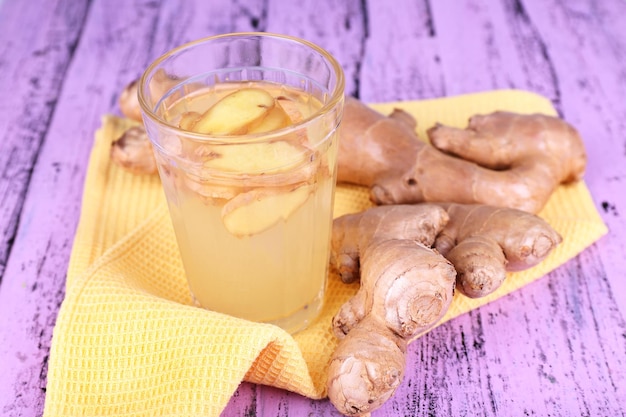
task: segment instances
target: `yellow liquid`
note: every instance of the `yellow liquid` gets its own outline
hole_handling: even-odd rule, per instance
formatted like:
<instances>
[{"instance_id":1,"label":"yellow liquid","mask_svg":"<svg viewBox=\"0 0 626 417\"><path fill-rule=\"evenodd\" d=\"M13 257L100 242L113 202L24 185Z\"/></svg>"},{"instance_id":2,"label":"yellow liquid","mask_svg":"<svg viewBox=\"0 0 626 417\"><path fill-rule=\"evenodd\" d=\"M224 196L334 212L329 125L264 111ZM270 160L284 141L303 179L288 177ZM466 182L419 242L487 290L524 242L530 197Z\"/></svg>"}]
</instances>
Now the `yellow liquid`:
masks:
<instances>
[{"instance_id":1,"label":"yellow liquid","mask_svg":"<svg viewBox=\"0 0 626 417\"><path fill-rule=\"evenodd\" d=\"M334 176L334 161L337 150L336 131L329 134L325 141L311 147L314 161L306 160L292 169L308 173L307 185L311 190L303 203L265 230L245 236L234 235L224 224L224 206L237 194L252 191L258 184L249 185L245 175L238 178L199 179L190 173L181 157L174 162L164 154L157 154L164 186L176 235L190 288L195 300L202 307L253 321L274 323L292 333L306 326L321 310L327 275L333 200ZM225 84L215 89L203 90L179 101L167 109L166 117L175 122L185 110L201 112L228 92L241 88L241 84ZM294 98L306 119L322 105L303 92L268 83L254 83L254 88L263 88L275 96L288 96ZM286 175L276 176L278 182L272 181L271 176L262 179L265 188L289 186ZM265 211L282 212L282 207L264 207ZM309 128L308 134L311 138L317 136ZM221 191L226 188L229 192L225 197ZM184 149L184 144L176 148Z\"/></svg>"}]
</instances>

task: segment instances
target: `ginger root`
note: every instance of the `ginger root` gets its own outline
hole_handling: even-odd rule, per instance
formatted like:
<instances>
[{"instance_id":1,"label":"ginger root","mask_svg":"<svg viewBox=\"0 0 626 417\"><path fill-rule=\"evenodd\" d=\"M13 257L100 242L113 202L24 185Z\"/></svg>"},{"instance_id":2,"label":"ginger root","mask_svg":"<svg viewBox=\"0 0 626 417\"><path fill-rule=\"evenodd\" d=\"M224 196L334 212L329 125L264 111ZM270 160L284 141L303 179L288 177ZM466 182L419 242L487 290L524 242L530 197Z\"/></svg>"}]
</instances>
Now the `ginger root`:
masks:
<instances>
[{"instance_id":1,"label":"ginger root","mask_svg":"<svg viewBox=\"0 0 626 417\"><path fill-rule=\"evenodd\" d=\"M151 143L147 134L143 126L133 126L127 130L116 140L112 144L110 155L113 162L126 170L136 175L151 174L157 174L157 166ZM118 104L121 111L124 116L134 121L141 122L142 118L141 110L138 98L138 80L134 80L125 86L118 100Z\"/></svg>"},{"instance_id":2,"label":"ginger root","mask_svg":"<svg viewBox=\"0 0 626 417\"><path fill-rule=\"evenodd\" d=\"M331 265L345 283L361 279L361 285L357 293L343 305L333 319L333 331L340 341L330 361L327 380L328 397L338 410L347 415L364 415L379 407L391 396L403 379L406 349L409 342L436 324L446 313L452 300L455 285L467 296L480 297L496 290L506 277L506 271L522 270L540 263L562 239L541 217L516 209L479 205L443 204L381 205L360 213L341 216L333 222Z\"/></svg>"},{"instance_id":3,"label":"ginger root","mask_svg":"<svg viewBox=\"0 0 626 417\"><path fill-rule=\"evenodd\" d=\"M376 207L361 213L343 216L335 220L333 227L332 264L346 282L360 275L361 286L357 294L343 306L333 320L335 334L341 339L330 361L327 384L329 399L338 410L347 415L360 415L376 409L390 397L402 380L404 372L406 347L409 340L433 325L445 314L452 300L456 273L451 264L429 247L449 219L444 209L430 205Z\"/></svg>"},{"instance_id":4,"label":"ginger root","mask_svg":"<svg viewBox=\"0 0 626 417\"><path fill-rule=\"evenodd\" d=\"M157 164L153 152L152 145L144 128L136 126L130 128L123 133L121 137L114 141L112 145L110 154L112 161L119 165L123 168L135 174L153 174L157 172Z\"/></svg>"},{"instance_id":5,"label":"ginger root","mask_svg":"<svg viewBox=\"0 0 626 417\"><path fill-rule=\"evenodd\" d=\"M428 130L431 145L420 141L415 132L415 121L407 113L397 110L387 118L355 99L347 98L345 107L338 163L338 181L369 186L371 200L377 204L396 204L425 202L452 202L468 204L484 204L521 209L533 213L538 213L558 184L579 180L584 173L586 158L583 142L574 128L559 118L539 114L527 115L499 112L471 117L467 129L459 129L438 125Z\"/></svg>"},{"instance_id":6,"label":"ginger root","mask_svg":"<svg viewBox=\"0 0 626 417\"><path fill-rule=\"evenodd\" d=\"M134 126L124 133L120 138L113 142L111 156L113 162L135 174L157 174L157 166L151 143L143 126ZM138 89L139 79L135 79L126 85L119 97L118 102L120 110L125 117L138 122L142 122L142 115L138 95ZM149 87L157 97L162 95L177 84L180 80L169 75L164 70L158 70L151 79Z\"/></svg>"},{"instance_id":7,"label":"ginger root","mask_svg":"<svg viewBox=\"0 0 626 417\"><path fill-rule=\"evenodd\" d=\"M450 221L436 239L435 248L454 265L457 275L456 288L468 297L475 298L486 296L499 288L506 277L506 271L520 271L538 264L562 241L561 236L544 220L530 213L514 209L480 205L442 204L450 217Z\"/></svg>"},{"instance_id":8,"label":"ginger root","mask_svg":"<svg viewBox=\"0 0 626 417\"><path fill-rule=\"evenodd\" d=\"M140 122L142 121L142 117L141 110L138 98L138 85L139 79L132 81L126 85L119 97L118 102L119 107L122 114L132 120Z\"/></svg>"},{"instance_id":9,"label":"ginger root","mask_svg":"<svg viewBox=\"0 0 626 417\"><path fill-rule=\"evenodd\" d=\"M142 122L142 117L141 108L139 103L138 90L140 78L138 78L128 83L124 88L118 99L118 105L123 115L132 120ZM148 87L151 91L151 95L156 98L164 96L170 90L180 83L180 79L167 73L166 71L161 69L154 73L150 79Z\"/></svg>"}]
</instances>

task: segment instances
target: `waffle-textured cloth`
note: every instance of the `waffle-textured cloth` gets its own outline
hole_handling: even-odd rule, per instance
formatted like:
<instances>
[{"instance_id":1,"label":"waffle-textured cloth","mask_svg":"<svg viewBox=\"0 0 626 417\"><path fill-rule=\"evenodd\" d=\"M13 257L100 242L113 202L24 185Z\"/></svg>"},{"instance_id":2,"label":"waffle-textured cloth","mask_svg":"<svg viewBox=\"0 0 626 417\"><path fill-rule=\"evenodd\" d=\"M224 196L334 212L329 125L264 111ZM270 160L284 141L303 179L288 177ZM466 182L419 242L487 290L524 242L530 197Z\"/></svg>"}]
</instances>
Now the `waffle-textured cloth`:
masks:
<instances>
[{"instance_id":1,"label":"waffle-textured cloth","mask_svg":"<svg viewBox=\"0 0 626 417\"><path fill-rule=\"evenodd\" d=\"M185 279L162 189L157 176L134 176L111 164L109 158L110 144L131 122L107 115L96 137L86 177L82 211L68 271L66 295L55 326L49 364L45 416L218 416L242 380L271 385L317 399L325 396L325 369L336 342L330 328L331 318L343 303L356 292L358 285L342 285L337 277L331 276L322 314L309 328L293 336L271 325L253 323L198 308L193 305ZM481 299L468 299L457 293L445 321L492 301L533 281L575 256L607 232L583 182L560 187L540 214L563 236L564 242L541 264L533 269L511 275L496 293ZM498 110L556 114L549 101L537 95L519 91L497 91L481 94L432 100L381 104L373 107L385 113L398 106L413 114L419 122L419 133L423 138L425 129L437 122L464 128L470 115ZM334 215L359 211L369 206L367 192L359 187L338 186Z\"/></svg>"}]
</instances>

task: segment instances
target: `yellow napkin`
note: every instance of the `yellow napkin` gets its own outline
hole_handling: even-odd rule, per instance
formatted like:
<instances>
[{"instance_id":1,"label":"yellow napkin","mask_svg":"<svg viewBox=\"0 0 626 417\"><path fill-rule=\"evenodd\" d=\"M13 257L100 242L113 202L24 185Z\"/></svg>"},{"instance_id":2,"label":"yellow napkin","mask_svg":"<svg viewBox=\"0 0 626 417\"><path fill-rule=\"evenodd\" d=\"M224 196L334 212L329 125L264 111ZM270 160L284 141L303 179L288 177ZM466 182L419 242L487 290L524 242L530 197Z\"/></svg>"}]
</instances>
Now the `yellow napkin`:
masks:
<instances>
[{"instance_id":1,"label":"yellow napkin","mask_svg":"<svg viewBox=\"0 0 626 417\"><path fill-rule=\"evenodd\" d=\"M331 318L342 304L355 293L359 284L345 285L331 275L323 312L310 328L292 337L274 326L253 323L194 307L190 298L163 194L157 177L132 176L109 162L110 144L131 122L110 116L104 118L102 128L97 132L86 179L81 217L68 270L66 294L54 331L49 364L45 416L138 416L173 415L218 416L242 380L271 385L317 399L325 396L325 370L335 344L330 328ZM473 300L457 294L445 321L492 301L537 279L576 255L607 232L584 183L559 188L541 214L564 238L564 242L541 264L533 269L511 275L500 289L489 297ZM503 109L522 113L537 112L556 114L550 103L543 97L520 91L498 91L487 93L433 100L373 105L383 113L400 106L417 117L422 138L426 128L437 122L464 127L469 115ZM335 215L362 210L370 205L364 188L340 185L336 194Z\"/></svg>"}]
</instances>

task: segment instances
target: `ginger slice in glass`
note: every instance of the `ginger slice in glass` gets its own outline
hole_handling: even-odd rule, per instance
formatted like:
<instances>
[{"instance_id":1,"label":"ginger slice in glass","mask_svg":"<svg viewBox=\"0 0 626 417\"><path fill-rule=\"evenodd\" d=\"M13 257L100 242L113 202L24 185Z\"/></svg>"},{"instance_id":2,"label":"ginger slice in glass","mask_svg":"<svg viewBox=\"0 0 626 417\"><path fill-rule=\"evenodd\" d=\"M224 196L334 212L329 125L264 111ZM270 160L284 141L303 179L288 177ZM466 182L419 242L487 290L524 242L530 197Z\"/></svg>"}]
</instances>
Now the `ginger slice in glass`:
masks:
<instances>
[{"instance_id":1,"label":"ginger slice in glass","mask_svg":"<svg viewBox=\"0 0 626 417\"><path fill-rule=\"evenodd\" d=\"M238 237L246 237L260 233L270 228L279 222L287 219L300 207L305 203L314 188L314 184L302 184L288 187L269 187L257 188L245 193L240 194L226 203L222 210L222 220L225 227L230 233Z\"/></svg>"},{"instance_id":2,"label":"ginger slice in glass","mask_svg":"<svg viewBox=\"0 0 626 417\"><path fill-rule=\"evenodd\" d=\"M217 102L198 118L192 126L192 130L197 133L219 135L238 135L247 133L249 128L259 122L268 115L275 106L275 100L269 93L262 89L256 88L242 88L227 95Z\"/></svg>"}]
</instances>

